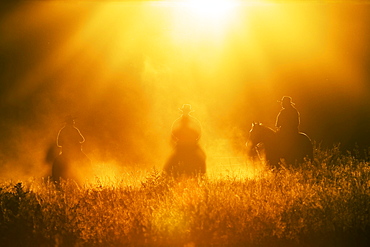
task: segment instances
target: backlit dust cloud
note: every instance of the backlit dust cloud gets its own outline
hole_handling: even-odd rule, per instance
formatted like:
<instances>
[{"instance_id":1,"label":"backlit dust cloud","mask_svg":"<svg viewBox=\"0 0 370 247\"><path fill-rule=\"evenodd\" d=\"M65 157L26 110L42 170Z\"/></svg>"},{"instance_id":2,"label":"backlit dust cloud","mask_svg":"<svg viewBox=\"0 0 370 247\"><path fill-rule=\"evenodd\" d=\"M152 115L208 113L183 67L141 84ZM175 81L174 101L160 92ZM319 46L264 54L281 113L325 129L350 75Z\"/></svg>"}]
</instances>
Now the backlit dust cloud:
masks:
<instances>
[{"instance_id":1,"label":"backlit dust cloud","mask_svg":"<svg viewBox=\"0 0 370 247\"><path fill-rule=\"evenodd\" d=\"M202 125L201 145L207 155L207 169L217 173L217 169L244 168L248 166L245 157L245 144L252 121L259 121L273 128L281 105L277 102L284 95L291 96L301 114L301 129L318 143L329 146L339 141L344 148L351 148L356 144L365 146L369 144L370 111L369 98L370 94L369 43L370 6L345 3L321 4L315 2L303 4L268 1L234 1L230 4L216 8L199 7L181 2L157 1L17 1L0 4L0 120L1 127L0 146L1 178L47 177L50 173L52 156L46 154L58 152L55 147L57 133L64 125L64 117L70 114L76 117L76 126L86 138L83 149L94 165L90 176L118 176L127 169L161 169L171 152L170 134L173 121L180 116L179 108L184 104L191 104L194 110L192 114Z\"/></svg>"}]
</instances>

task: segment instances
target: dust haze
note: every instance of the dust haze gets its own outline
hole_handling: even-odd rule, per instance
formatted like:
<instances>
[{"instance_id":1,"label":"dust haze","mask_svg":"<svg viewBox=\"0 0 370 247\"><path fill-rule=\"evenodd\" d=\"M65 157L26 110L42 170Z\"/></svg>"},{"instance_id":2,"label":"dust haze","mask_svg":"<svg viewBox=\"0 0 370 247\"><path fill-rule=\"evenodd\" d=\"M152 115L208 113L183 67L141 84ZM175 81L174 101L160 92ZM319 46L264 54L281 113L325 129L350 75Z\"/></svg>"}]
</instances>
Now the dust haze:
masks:
<instances>
[{"instance_id":1,"label":"dust haze","mask_svg":"<svg viewBox=\"0 0 370 247\"><path fill-rule=\"evenodd\" d=\"M201 145L206 152L208 169L243 161L245 144L252 121L259 121L273 128L280 105L277 101L284 95L291 96L301 114L301 130L309 135L311 139L324 146L341 143L342 148L367 147L369 143L370 105L369 101L370 91L370 35L368 29L370 22L370 6L366 4L334 3L330 4L299 4L293 3L241 4L222 21L214 19L206 21L203 17L196 17L164 1L151 2L67 1L18 1L13 3L1 3L0 22L0 165L2 169L0 177L12 179L49 176L51 165L46 153L55 143L57 133L64 124L64 117L69 114L76 116L76 124L86 139L82 149L96 166L95 175L112 173L118 176L126 169L161 169L171 152L170 133L172 123L180 114L179 108L184 104L191 104L195 111L193 115L202 123Z\"/></svg>"}]
</instances>

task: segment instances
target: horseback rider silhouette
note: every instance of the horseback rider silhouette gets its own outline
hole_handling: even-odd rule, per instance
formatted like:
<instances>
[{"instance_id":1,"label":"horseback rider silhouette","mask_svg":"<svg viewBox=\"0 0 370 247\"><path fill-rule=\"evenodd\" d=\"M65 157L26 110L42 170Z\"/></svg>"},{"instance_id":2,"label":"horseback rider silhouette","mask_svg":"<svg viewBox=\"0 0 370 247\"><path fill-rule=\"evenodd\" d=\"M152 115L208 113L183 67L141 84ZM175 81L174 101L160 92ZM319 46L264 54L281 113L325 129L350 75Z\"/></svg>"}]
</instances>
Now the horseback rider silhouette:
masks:
<instances>
[{"instance_id":1,"label":"horseback rider silhouette","mask_svg":"<svg viewBox=\"0 0 370 247\"><path fill-rule=\"evenodd\" d=\"M281 101L280 100L282 108L278 114L276 120L276 127L278 128L277 135L279 145L281 153L285 156L289 155L289 153L292 149L296 142L299 133L300 115L298 111L294 106L295 105L292 101L292 98L288 96L284 96Z\"/></svg>"},{"instance_id":2,"label":"horseback rider silhouette","mask_svg":"<svg viewBox=\"0 0 370 247\"><path fill-rule=\"evenodd\" d=\"M172 125L171 134L172 140L174 144L174 152L169 159L166 164L164 169L166 173L174 175L195 175L198 173L204 174L206 170L205 165L205 153L200 147L198 143L201 135L201 126L199 121L194 117L189 114L194 111L192 111L192 107L188 104L184 104L179 110L183 113L178 119L176 119Z\"/></svg>"},{"instance_id":3,"label":"horseback rider silhouette","mask_svg":"<svg viewBox=\"0 0 370 247\"><path fill-rule=\"evenodd\" d=\"M65 119L65 125L59 132L57 138L57 145L62 148L62 153L66 155L73 155L79 152L81 152L81 145L85 140L78 128L75 127L75 118L70 115L68 115Z\"/></svg>"},{"instance_id":4,"label":"horseback rider silhouette","mask_svg":"<svg viewBox=\"0 0 370 247\"><path fill-rule=\"evenodd\" d=\"M296 105L292 102L292 98L288 96L284 96L280 102L281 102L282 109L280 111L276 119L276 128L277 126L279 132L284 135L287 134L294 134L299 132L300 116L298 110L293 106Z\"/></svg>"},{"instance_id":5,"label":"horseback rider silhouette","mask_svg":"<svg viewBox=\"0 0 370 247\"><path fill-rule=\"evenodd\" d=\"M187 104L184 104L181 109L179 109L182 113L181 117L175 120L172 126L172 138L176 146L181 147L192 147L196 146L200 138L201 134L201 126L199 121L194 117L188 114L192 113L191 105Z\"/></svg>"},{"instance_id":6,"label":"horseback rider silhouette","mask_svg":"<svg viewBox=\"0 0 370 247\"><path fill-rule=\"evenodd\" d=\"M60 178L66 179L71 178L75 180L79 180L76 176L76 169L84 167L85 168L90 165L90 161L88 157L83 153L82 148L82 143L84 143L85 139L81 133L78 128L75 127L75 118L69 115L65 119L65 126L60 129L57 136L57 146L63 150L60 153L56 158L53 163L52 174L54 181L59 181Z\"/></svg>"},{"instance_id":7,"label":"horseback rider silhouette","mask_svg":"<svg viewBox=\"0 0 370 247\"><path fill-rule=\"evenodd\" d=\"M291 97L285 95L280 102L282 107L276 119L276 123L277 131L276 131L261 124L253 122L252 127L249 133L249 137L247 143L246 143L248 155L253 158L257 155L259 159L263 158L271 166L275 168L285 163L285 165L295 165L303 162L306 158L312 160L313 160L313 149L311 141L307 134L299 131L300 115L298 111L295 107Z\"/></svg>"}]
</instances>

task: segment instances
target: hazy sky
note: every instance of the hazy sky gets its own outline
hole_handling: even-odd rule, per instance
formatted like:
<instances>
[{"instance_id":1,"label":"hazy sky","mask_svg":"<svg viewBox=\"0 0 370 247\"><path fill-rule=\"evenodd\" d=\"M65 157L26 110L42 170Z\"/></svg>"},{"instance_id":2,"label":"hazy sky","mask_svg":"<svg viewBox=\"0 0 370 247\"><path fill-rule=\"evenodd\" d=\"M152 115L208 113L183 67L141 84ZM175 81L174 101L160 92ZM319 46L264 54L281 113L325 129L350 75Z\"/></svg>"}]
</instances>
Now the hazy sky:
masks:
<instances>
[{"instance_id":1,"label":"hazy sky","mask_svg":"<svg viewBox=\"0 0 370 247\"><path fill-rule=\"evenodd\" d=\"M284 95L291 95L301 115L301 129L314 140L330 146L337 141L350 148L355 142L367 146L370 141L370 45L370 5L339 2L322 4L314 2L304 3L238 2L224 6L194 5L179 3L158 2L62 1L20 1L0 5L0 165L11 167L14 162L25 164L30 169L42 160L49 145L54 142L58 130L62 127L65 114L77 115L76 125L86 137L85 152L95 160L115 160L122 163L129 162L162 164L170 151L170 126L180 113L178 109L185 103L192 104L195 110L194 115L202 122L203 130L202 143L209 156L228 156L239 155L243 148L252 121L259 121L273 127L280 105L276 102Z\"/></svg>"}]
</instances>

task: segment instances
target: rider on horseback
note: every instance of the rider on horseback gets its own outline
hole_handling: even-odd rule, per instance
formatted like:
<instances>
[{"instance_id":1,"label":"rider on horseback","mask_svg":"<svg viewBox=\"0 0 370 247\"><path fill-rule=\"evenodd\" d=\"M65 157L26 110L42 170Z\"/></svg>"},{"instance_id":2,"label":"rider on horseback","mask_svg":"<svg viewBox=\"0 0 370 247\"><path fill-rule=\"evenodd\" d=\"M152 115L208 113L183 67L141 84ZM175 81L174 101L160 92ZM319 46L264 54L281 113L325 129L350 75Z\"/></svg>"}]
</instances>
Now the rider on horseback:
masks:
<instances>
[{"instance_id":1,"label":"rider on horseback","mask_svg":"<svg viewBox=\"0 0 370 247\"><path fill-rule=\"evenodd\" d=\"M85 140L78 128L75 127L75 118L70 115L68 115L65 119L65 125L59 132L57 138L57 145L62 148L62 152L63 154L72 155L81 152L81 145Z\"/></svg>"},{"instance_id":2,"label":"rider on horseback","mask_svg":"<svg viewBox=\"0 0 370 247\"><path fill-rule=\"evenodd\" d=\"M250 157L255 157L256 152L260 158L260 153L262 153L266 163L273 167L279 167L282 161L284 161L286 165L295 165L304 162L306 158L313 160L313 147L310 138L304 133L299 131L300 115L292 102L291 97L285 96L281 99L282 108L277 117L276 122L276 127L279 129L276 132L272 129L265 126L259 123L253 123L250 132L248 140L246 144L248 153ZM260 146L262 151L260 152Z\"/></svg>"},{"instance_id":3,"label":"rider on horseback","mask_svg":"<svg viewBox=\"0 0 370 247\"><path fill-rule=\"evenodd\" d=\"M276 126L278 129L277 134L277 138L278 146L283 157L289 156L297 142L298 142L297 138L299 137L299 133L300 115L296 108L294 107L294 103L292 102L292 98L288 96L284 96L281 101L282 108L279 113L276 120Z\"/></svg>"},{"instance_id":4,"label":"rider on horseback","mask_svg":"<svg viewBox=\"0 0 370 247\"><path fill-rule=\"evenodd\" d=\"M300 119L300 115L296 108L293 106L296 105L292 102L292 98L288 96L284 96L280 102L281 102L282 108L279 113L276 120L276 128L277 126L279 132L284 135L287 134L293 134L298 133L299 129Z\"/></svg>"},{"instance_id":5,"label":"rider on horseback","mask_svg":"<svg viewBox=\"0 0 370 247\"><path fill-rule=\"evenodd\" d=\"M172 137L177 146L183 147L187 147L196 146L200 138L201 132L201 126L198 120L194 117L188 114L192 113L191 105L185 103L180 110L182 114L180 118L176 119L172 126Z\"/></svg>"},{"instance_id":6,"label":"rider on horseback","mask_svg":"<svg viewBox=\"0 0 370 247\"><path fill-rule=\"evenodd\" d=\"M58 182L60 178L65 179L72 179L76 182L80 180L78 173L77 167L79 169L83 168L84 176L90 165L90 161L87 156L83 152L81 146L85 140L79 130L75 126L75 118L69 115L65 119L65 126L58 132L57 141L57 146L63 150L55 159L53 163L52 172L52 176L54 181Z\"/></svg>"},{"instance_id":7,"label":"rider on horseback","mask_svg":"<svg viewBox=\"0 0 370 247\"><path fill-rule=\"evenodd\" d=\"M175 176L184 175L189 176L193 176L199 174L203 174L206 172L205 155L204 151L200 147L198 143L201 135L201 126L199 121L194 117L189 114L193 111L190 104L184 104L181 109L179 109L182 113L181 117L180 117L174 121L171 132L172 140L175 145L174 153L170 157L165 165L164 169L167 174L171 174Z\"/></svg>"}]
</instances>

